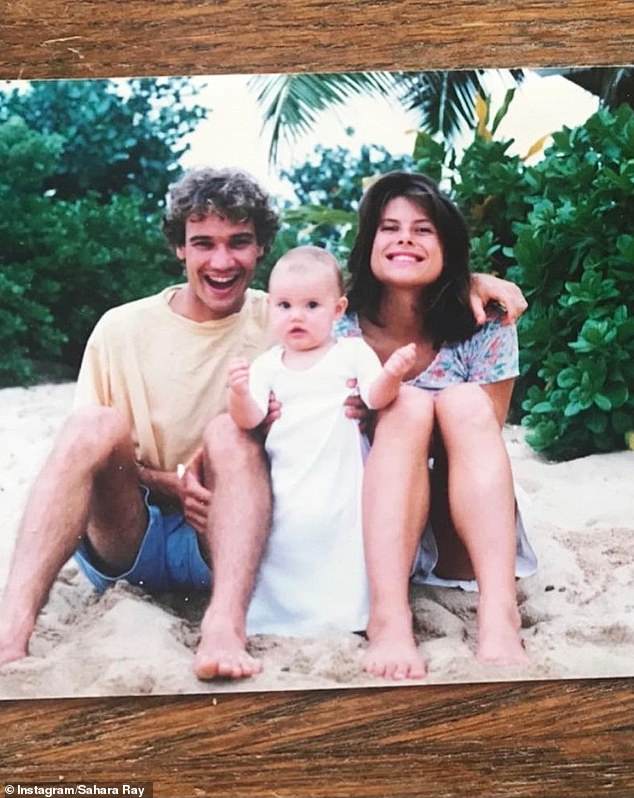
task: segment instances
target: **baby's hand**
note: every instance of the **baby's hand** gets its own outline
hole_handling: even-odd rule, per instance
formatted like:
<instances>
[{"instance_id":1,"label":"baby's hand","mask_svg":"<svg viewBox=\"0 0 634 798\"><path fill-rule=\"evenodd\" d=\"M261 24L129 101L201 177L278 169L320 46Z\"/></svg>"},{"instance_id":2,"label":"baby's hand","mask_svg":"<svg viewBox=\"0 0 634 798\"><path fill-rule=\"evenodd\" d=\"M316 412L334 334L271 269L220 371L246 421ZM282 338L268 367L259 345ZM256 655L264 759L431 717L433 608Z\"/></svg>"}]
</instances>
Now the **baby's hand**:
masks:
<instances>
[{"instance_id":1,"label":"baby's hand","mask_svg":"<svg viewBox=\"0 0 634 798\"><path fill-rule=\"evenodd\" d=\"M228 387L236 394L243 396L249 394L249 373L250 367L248 361L243 358L235 358L230 361L228 369Z\"/></svg>"},{"instance_id":2,"label":"baby's hand","mask_svg":"<svg viewBox=\"0 0 634 798\"><path fill-rule=\"evenodd\" d=\"M414 365L416 358L416 346L413 342L409 344L399 348L393 352L384 365L384 370L391 376L401 380L407 372L411 370Z\"/></svg>"}]
</instances>

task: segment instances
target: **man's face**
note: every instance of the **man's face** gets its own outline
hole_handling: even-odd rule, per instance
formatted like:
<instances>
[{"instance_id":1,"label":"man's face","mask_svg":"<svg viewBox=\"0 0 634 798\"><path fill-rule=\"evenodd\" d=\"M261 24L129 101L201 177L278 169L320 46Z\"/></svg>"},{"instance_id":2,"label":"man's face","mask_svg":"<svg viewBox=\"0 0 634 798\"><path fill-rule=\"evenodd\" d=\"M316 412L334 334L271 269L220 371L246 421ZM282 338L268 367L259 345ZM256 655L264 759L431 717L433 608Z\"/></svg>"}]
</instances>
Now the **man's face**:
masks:
<instances>
[{"instance_id":1,"label":"man's face","mask_svg":"<svg viewBox=\"0 0 634 798\"><path fill-rule=\"evenodd\" d=\"M177 257L184 261L188 284L187 289L188 315L196 321L218 320L237 312L242 308L246 290L253 277L257 261L263 252L263 247L257 243L253 221L234 222L214 214L200 218L194 217L187 218L185 232L185 244L176 248Z\"/></svg>"}]
</instances>

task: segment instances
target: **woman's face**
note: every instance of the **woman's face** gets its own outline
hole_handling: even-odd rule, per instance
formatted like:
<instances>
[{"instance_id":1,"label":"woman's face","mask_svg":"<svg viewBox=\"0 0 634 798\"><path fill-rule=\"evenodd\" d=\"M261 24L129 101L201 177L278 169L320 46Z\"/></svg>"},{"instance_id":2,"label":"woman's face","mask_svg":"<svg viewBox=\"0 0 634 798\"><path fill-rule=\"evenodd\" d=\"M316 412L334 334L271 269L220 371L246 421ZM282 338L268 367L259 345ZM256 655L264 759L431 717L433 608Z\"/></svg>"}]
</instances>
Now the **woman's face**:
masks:
<instances>
[{"instance_id":1,"label":"woman's face","mask_svg":"<svg viewBox=\"0 0 634 798\"><path fill-rule=\"evenodd\" d=\"M396 288L417 289L430 285L437 280L443 270L443 248L435 227L422 207L405 197L396 197L387 203L378 224L371 253L370 265L373 274L382 284Z\"/></svg>"}]
</instances>

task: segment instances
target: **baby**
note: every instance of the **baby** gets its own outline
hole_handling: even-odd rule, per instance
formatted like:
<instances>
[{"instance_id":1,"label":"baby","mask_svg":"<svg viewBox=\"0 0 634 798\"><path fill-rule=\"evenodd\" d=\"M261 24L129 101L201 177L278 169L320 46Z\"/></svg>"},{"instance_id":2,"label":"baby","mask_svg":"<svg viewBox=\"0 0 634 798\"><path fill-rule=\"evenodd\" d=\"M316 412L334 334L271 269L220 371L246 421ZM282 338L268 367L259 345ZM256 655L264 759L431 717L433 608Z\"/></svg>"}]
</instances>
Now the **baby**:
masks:
<instances>
[{"instance_id":1,"label":"baby","mask_svg":"<svg viewBox=\"0 0 634 798\"><path fill-rule=\"evenodd\" d=\"M368 589L364 558L361 502L363 470L362 442L357 423L344 415L344 401L350 391L346 381L355 378L360 395L369 408L382 409L397 397L402 378L414 364L416 353L414 343L397 349L382 367L374 351L360 338L333 338L333 323L343 315L347 305L337 261L323 249L305 246L288 251L275 265L269 281L270 326L278 344L255 360L251 366L244 360L233 360L229 370L229 412L240 428L253 429L267 416L270 390L282 404L281 417L273 424L264 445L270 460L273 497L273 524L247 617L247 634L270 633L299 636L321 634L330 630L365 630L368 614Z\"/></svg>"}]
</instances>

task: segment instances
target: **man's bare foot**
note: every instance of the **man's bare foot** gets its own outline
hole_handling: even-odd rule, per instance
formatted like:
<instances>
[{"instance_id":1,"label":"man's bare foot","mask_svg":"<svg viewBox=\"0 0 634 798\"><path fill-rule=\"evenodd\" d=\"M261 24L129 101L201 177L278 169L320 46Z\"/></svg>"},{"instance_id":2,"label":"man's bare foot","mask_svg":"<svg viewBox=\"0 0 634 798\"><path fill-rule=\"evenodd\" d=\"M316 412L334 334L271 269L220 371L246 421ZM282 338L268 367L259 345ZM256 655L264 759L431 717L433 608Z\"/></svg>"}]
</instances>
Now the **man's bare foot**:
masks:
<instances>
[{"instance_id":1,"label":"man's bare foot","mask_svg":"<svg viewBox=\"0 0 634 798\"><path fill-rule=\"evenodd\" d=\"M0 668L9 663L29 656L28 645L36 621L30 616L23 613L13 613L11 607L3 604L0 614L3 621L0 631Z\"/></svg>"},{"instance_id":2,"label":"man's bare foot","mask_svg":"<svg viewBox=\"0 0 634 798\"><path fill-rule=\"evenodd\" d=\"M404 622L396 622L379 624L370 622L367 630L369 645L362 659L362 669L373 675L396 680L411 679L422 679L426 674L426 662L419 652L413 634L411 620Z\"/></svg>"},{"instance_id":3,"label":"man's bare foot","mask_svg":"<svg viewBox=\"0 0 634 798\"><path fill-rule=\"evenodd\" d=\"M477 658L481 663L501 666L526 665L530 661L526 653L520 636L521 620L516 606L505 607L493 601L485 602L481 599L478 611L478 635Z\"/></svg>"},{"instance_id":4,"label":"man's bare foot","mask_svg":"<svg viewBox=\"0 0 634 798\"><path fill-rule=\"evenodd\" d=\"M225 622L203 619L201 630L201 639L195 655L193 667L195 675L202 680L208 680L216 678L223 678L238 679L247 678L260 672L262 668L261 662L249 655L246 651L246 640L244 636L237 633L231 624Z\"/></svg>"},{"instance_id":5,"label":"man's bare foot","mask_svg":"<svg viewBox=\"0 0 634 798\"><path fill-rule=\"evenodd\" d=\"M28 656L28 648L26 644L23 645L15 642L11 637L7 637L0 635L0 668L7 664L26 657Z\"/></svg>"}]
</instances>

